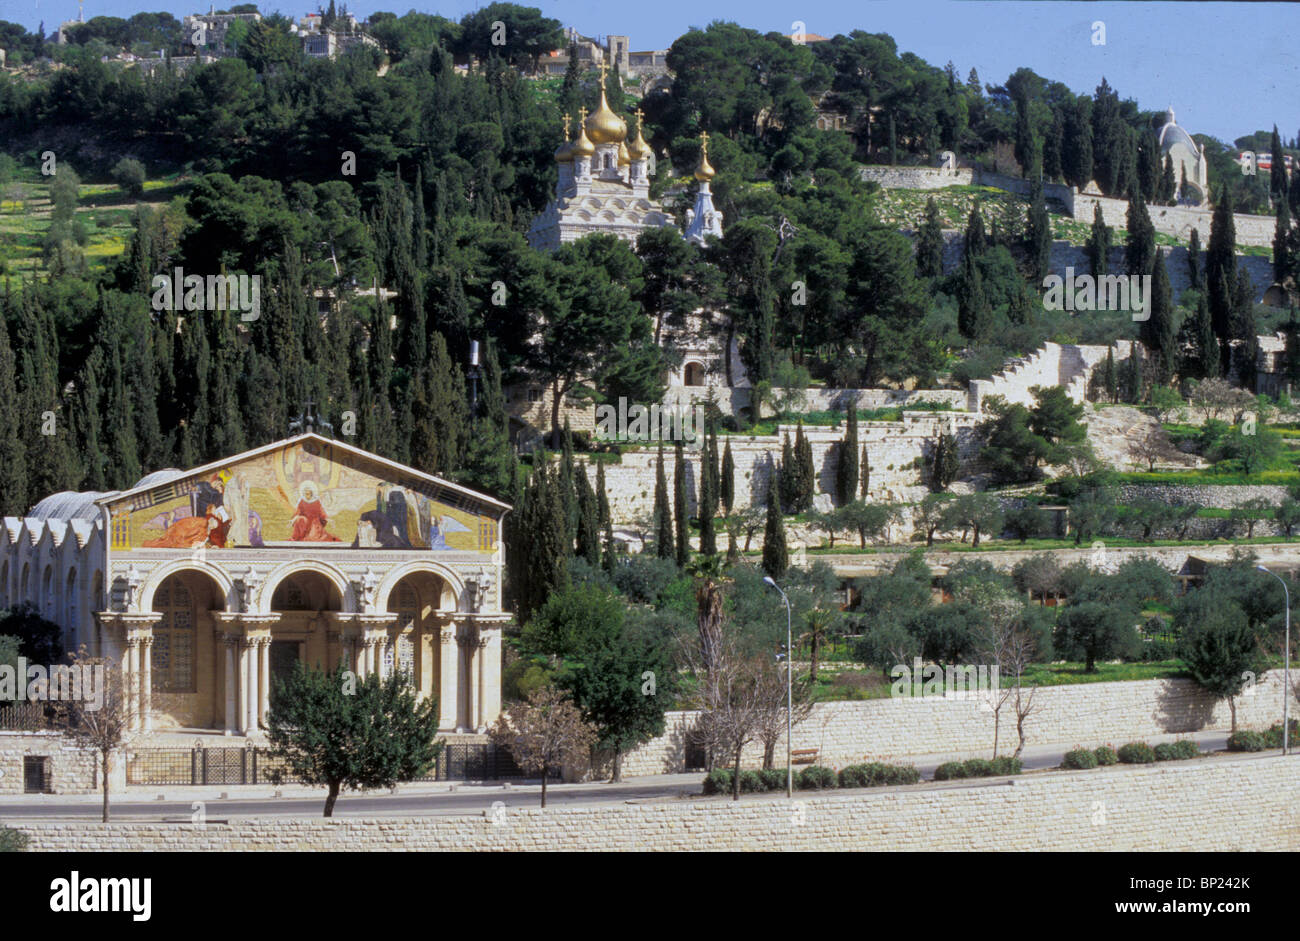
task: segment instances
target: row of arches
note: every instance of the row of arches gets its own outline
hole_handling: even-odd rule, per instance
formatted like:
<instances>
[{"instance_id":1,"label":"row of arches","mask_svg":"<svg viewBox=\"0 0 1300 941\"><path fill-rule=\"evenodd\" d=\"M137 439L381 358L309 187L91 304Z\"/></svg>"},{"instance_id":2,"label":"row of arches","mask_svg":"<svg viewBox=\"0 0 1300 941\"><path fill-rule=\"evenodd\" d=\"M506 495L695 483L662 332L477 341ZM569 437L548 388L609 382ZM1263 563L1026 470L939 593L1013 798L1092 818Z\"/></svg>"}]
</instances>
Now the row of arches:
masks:
<instances>
[{"instance_id":1,"label":"row of arches","mask_svg":"<svg viewBox=\"0 0 1300 941\"><path fill-rule=\"evenodd\" d=\"M20 567L12 566L7 559L0 563L0 610L10 610L24 604L29 605L41 616L60 625L64 632L62 640L65 649L74 650L81 644L91 642L90 620L94 611L103 610L104 591L102 571L96 569L88 575L75 564L64 575L51 563L44 564L38 579L30 561L24 561Z\"/></svg>"}]
</instances>

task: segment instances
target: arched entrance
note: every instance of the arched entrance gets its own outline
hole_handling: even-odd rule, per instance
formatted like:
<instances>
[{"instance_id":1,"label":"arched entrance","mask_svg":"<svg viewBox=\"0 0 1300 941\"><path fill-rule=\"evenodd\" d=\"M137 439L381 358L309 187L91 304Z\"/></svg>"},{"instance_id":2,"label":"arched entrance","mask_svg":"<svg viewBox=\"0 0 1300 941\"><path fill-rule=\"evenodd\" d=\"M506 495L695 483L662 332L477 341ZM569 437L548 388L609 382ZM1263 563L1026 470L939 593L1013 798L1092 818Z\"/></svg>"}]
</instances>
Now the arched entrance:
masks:
<instances>
[{"instance_id":1,"label":"arched entrance","mask_svg":"<svg viewBox=\"0 0 1300 941\"><path fill-rule=\"evenodd\" d=\"M332 665L328 644L328 622L325 612L337 612L343 609L344 599L336 584L320 571L302 570L289 573L276 584L270 602L271 613L277 616L270 624L270 647L268 653L269 680L272 684L285 678L298 662L325 670Z\"/></svg>"},{"instance_id":2,"label":"arched entrance","mask_svg":"<svg viewBox=\"0 0 1300 941\"><path fill-rule=\"evenodd\" d=\"M216 642L214 612L225 610L225 591L211 576L197 569L180 569L167 575L152 593L151 609L158 616L152 627L152 638L147 654L153 705L158 726L194 728L210 727L216 719L214 698L219 687L217 669L219 646Z\"/></svg>"},{"instance_id":3,"label":"arched entrance","mask_svg":"<svg viewBox=\"0 0 1300 941\"><path fill-rule=\"evenodd\" d=\"M447 619L439 613L445 606L449 592L447 582L432 571L414 571L400 578L388 593L386 611L395 617L388 631L387 641L380 653L380 670L385 677L397 671L407 674L419 698L435 695L439 697L439 727L450 727L458 712L454 695L459 668L455 638L448 637L449 643L443 641L444 624Z\"/></svg>"}]
</instances>

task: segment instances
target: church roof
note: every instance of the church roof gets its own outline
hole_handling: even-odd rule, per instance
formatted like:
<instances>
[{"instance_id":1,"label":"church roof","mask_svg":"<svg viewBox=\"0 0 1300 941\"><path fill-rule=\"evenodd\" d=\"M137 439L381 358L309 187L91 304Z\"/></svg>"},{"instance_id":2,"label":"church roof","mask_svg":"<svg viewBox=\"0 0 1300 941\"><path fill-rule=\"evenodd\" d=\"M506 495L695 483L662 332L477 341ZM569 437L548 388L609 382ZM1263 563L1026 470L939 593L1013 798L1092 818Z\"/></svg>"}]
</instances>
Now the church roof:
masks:
<instances>
[{"instance_id":1,"label":"church roof","mask_svg":"<svg viewBox=\"0 0 1300 941\"><path fill-rule=\"evenodd\" d=\"M31 519L48 520L96 520L101 518L101 511L98 504L102 500L113 498L119 495L119 491L103 492L88 491L84 492L64 491L47 496L35 505L26 516Z\"/></svg>"},{"instance_id":2,"label":"church roof","mask_svg":"<svg viewBox=\"0 0 1300 941\"><path fill-rule=\"evenodd\" d=\"M1169 109L1166 114L1166 123L1159 129L1159 142L1163 153L1167 152L1176 144L1181 143L1194 154L1200 149L1185 129L1175 123L1173 110Z\"/></svg>"}]
</instances>

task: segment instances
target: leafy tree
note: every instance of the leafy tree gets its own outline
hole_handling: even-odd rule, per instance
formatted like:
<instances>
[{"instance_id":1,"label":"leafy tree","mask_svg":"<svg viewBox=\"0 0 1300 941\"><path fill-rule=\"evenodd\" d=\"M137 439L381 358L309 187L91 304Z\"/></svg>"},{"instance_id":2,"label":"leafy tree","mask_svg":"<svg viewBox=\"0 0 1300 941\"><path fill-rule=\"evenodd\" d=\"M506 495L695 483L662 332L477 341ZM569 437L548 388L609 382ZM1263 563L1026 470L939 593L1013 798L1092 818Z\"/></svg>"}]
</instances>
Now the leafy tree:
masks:
<instances>
[{"instance_id":1,"label":"leafy tree","mask_svg":"<svg viewBox=\"0 0 1300 941\"><path fill-rule=\"evenodd\" d=\"M1058 618L1055 641L1057 649L1069 656L1081 654L1085 660L1085 672L1096 672L1096 660L1133 655L1140 643L1131 612L1103 603L1091 601L1078 603L1072 600L1061 612Z\"/></svg>"},{"instance_id":2,"label":"leafy tree","mask_svg":"<svg viewBox=\"0 0 1300 941\"><path fill-rule=\"evenodd\" d=\"M1250 676L1264 671L1265 663L1257 638L1240 606L1230 599L1205 589L1198 589L1181 598L1175 613L1174 625L1179 637L1176 652L1195 681L1216 699L1229 699L1233 732L1237 727L1235 697L1241 693Z\"/></svg>"},{"instance_id":3,"label":"leafy tree","mask_svg":"<svg viewBox=\"0 0 1300 941\"><path fill-rule=\"evenodd\" d=\"M274 681L267 719L271 758L284 762L286 771L305 784L328 788L323 816L331 817L341 789L389 788L424 775L435 761L441 746L435 742L438 721L436 697L418 701L407 676L398 671L383 679L375 672L359 680L346 674L340 665L332 674L297 663L286 679ZM272 770L272 780L277 784L284 771Z\"/></svg>"},{"instance_id":4,"label":"leafy tree","mask_svg":"<svg viewBox=\"0 0 1300 941\"><path fill-rule=\"evenodd\" d=\"M1286 497L1278 505L1274 514L1275 523L1284 531L1287 542L1291 540L1295 527L1300 524L1300 502L1292 497Z\"/></svg>"},{"instance_id":5,"label":"leafy tree","mask_svg":"<svg viewBox=\"0 0 1300 941\"><path fill-rule=\"evenodd\" d=\"M111 172L111 176L118 185L131 196L137 198L143 194L146 177L146 170L142 163L134 158L124 157L115 164Z\"/></svg>"},{"instance_id":6,"label":"leafy tree","mask_svg":"<svg viewBox=\"0 0 1300 941\"><path fill-rule=\"evenodd\" d=\"M1271 501L1261 498L1254 498L1232 508L1230 517L1234 524L1239 522L1245 524L1247 528L1247 539L1253 538L1256 525L1262 520L1269 519L1273 516L1273 505Z\"/></svg>"},{"instance_id":7,"label":"leafy tree","mask_svg":"<svg viewBox=\"0 0 1300 941\"><path fill-rule=\"evenodd\" d=\"M984 442L980 455L998 482L1020 482L1032 480L1040 463L1050 458L1054 452L1051 443L1031 429L1032 414L1026 407L1018 403L1007 403L1000 401L989 401L985 406L991 417L977 426L977 432Z\"/></svg>"},{"instance_id":8,"label":"leafy tree","mask_svg":"<svg viewBox=\"0 0 1300 941\"><path fill-rule=\"evenodd\" d=\"M1028 503L1009 511L1005 515L1005 527L1023 544L1030 538L1045 532L1050 524L1050 514L1036 504Z\"/></svg>"},{"instance_id":9,"label":"leafy tree","mask_svg":"<svg viewBox=\"0 0 1300 941\"><path fill-rule=\"evenodd\" d=\"M557 20L542 15L541 10L506 2L495 2L465 15L460 22L460 34L452 43L452 48L460 54L473 56L481 62L499 56L506 58L515 66L527 68L536 74L541 56L561 47L563 43L562 24ZM498 32L495 26L498 22L504 25L504 46L497 43Z\"/></svg>"},{"instance_id":10,"label":"leafy tree","mask_svg":"<svg viewBox=\"0 0 1300 941\"><path fill-rule=\"evenodd\" d=\"M845 526L854 529L859 535L861 547L865 548L868 539L876 538L884 534L890 525L897 517L896 507L857 500L839 509Z\"/></svg>"},{"instance_id":11,"label":"leafy tree","mask_svg":"<svg viewBox=\"0 0 1300 941\"><path fill-rule=\"evenodd\" d=\"M945 525L945 529L961 529L963 533L962 541L965 542L965 531L970 530L972 537L972 548L978 548L982 534L996 535L1001 528L1004 518L996 498L990 493L962 494L948 504Z\"/></svg>"},{"instance_id":12,"label":"leafy tree","mask_svg":"<svg viewBox=\"0 0 1300 941\"><path fill-rule=\"evenodd\" d=\"M496 745L508 749L516 763L524 770L541 776L541 806L546 807L547 782L552 773L583 760L598 737L597 731L584 721L580 712L565 693L552 686L541 686L531 692L526 701L510 704L488 733Z\"/></svg>"},{"instance_id":13,"label":"leafy tree","mask_svg":"<svg viewBox=\"0 0 1300 941\"><path fill-rule=\"evenodd\" d=\"M944 529L951 519L950 506L957 497L949 493L939 492L927 494L913 512L913 522L917 531L924 535L927 548L932 546L936 532Z\"/></svg>"}]
</instances>

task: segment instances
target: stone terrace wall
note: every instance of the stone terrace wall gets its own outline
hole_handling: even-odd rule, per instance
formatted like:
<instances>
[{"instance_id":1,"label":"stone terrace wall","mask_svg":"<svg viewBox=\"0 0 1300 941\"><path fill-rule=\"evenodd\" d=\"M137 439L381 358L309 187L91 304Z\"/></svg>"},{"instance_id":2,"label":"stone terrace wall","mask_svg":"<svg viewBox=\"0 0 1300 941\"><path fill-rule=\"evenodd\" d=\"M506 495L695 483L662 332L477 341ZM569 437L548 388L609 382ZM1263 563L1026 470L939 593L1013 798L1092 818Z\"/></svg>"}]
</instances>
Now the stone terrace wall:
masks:
<instances>
[{"instance_id":1,"label":"stone terrace wall","mask_svg":"<svg viewBox=\"0 0 1300 941\"><path fill-rule=\"evenodd\" d=\"M891 189L935 190L957 185L970 185L974 182L975 172L972 168L959 168L953 171L935 168L880 166L875 165L859 167L859 176L864 181L878 183L882 188Z\"/></svg>"},{"instance_id":2,"label":"stone terrace wall","mask_svg":"<svg viewBox=\"0 0 1300 941\"><path fill-rule=\"evenodd\" d=\"M902 422L862 422L859 426L859 443L867 447L871 468L872 491L881 499L898 499L903 489L921 484L920 472L913 465L917 458L926 456L941 431L955 435L962 455L969 457L974 447L974 428L979 416L963 412L925 412L904 412ZM605 464L606 486L615 525L628 527L653 512L656 448L625 452L620 463ZM781 426L778 436L722 436L720 446L729 440L735 465L736 502L739 507L763 505L773 468L780 462L784 432L788 430L793 442L795 426ZM805 434L811 445L820 494L834 494L838 447L843 437L843 430L806 425ZM700 450L686 450L687 489L692 513L699 494ZM670 494L675 484L673 449L665 446L665 468ZM587 467L594 487L596 468Z\"/></svg>"},{"instance_id":3,"label":"stone terrace wall","mask_svg":"<svg viewBox=\"0 0 1300 941\"><path fill-rule=\"evenodd\" d=\"M817 703L810 717L794 729L793 748L819 748L818 763L837 768L865 761L903 761L919 755L941 755L952 758L987 757L992 754L994 725L991 713L976 702L925 698ZM1230 728L1231 715L1227 701L1217 703L1191 680L1168 680L1089 683L1040 688L1035 696L1040 709L1026 721L1027 743L1097 746L1108 742L1116 746L1161 735ZM624 757L623 772L628 775L683 772L687 732L697 713L670 712L667 733ZM1238 727L1262 729L1281 719L1281 673L1276 671L1266 674L1254 690L1237 698ZM1014 714L1001 717L1000 746L1015 749ZM762 747L752 746L743 755L744 766L761 767ZM1292 714L1300 709L1292 691ZM785 750L783 736L777 752Z\"/></svg>"},{"instance_id":4,"label":"stone terrace wall","mask_svg":"<svg viewBox=\"0 0 1300 941\"><path fill-rule=\"evenodd\" d=\"M1108 349L1113 349L1116 362L1126 359L1130 352L1130 344L1118 341L1111 347L1100 345L1063 345L1049 342L1028 356L1014 359L989 380L971 380L967 407L975 413L981 410L985 399L992 395L1001 396L1010 403L1019 403L1032 408L1036 402L1030 390L1035 386L1063 386L1074 401L1082 403L1086 400L1088 384L1095 369L1106 361Z\"/></svg>"},{"instance_id":5,"label":"stone terrace wall","mask_svg":"<svg viewBox=\"0 0 1300 941\"><path fill-rule=\"evenodd\" d=\"M385 819L243 819L205 826L154 824L26 824L18 827L31 836L31 850L55 852L185 850L198 851L453 851L923 850L1224 851L1300 849L1300 826L1294 809L1300 797L1300 758L1293 756L1202 761L1030 775L1006 785L895 788L829 797L801 797L793 808L785 799L717 800L587 807L505 808L503 815Z\"/></svg>"},{"instance_id":6,"label":"stone terrace wall","mask_svg":"<svg viewBox=\"0 0 1300 941\"><path fill-rule=\"evenodd\" d=\"M1213 212L1209 209L1147 205L1155 231L1187 241L1193 227L1199 230L1202 245L1207 245ZM1094 217L1094 206L1100 206L1103 220L1108 226L1123 228L1127 225L1128 200L1076 193L1074 197L1074 218L1090 223ZM1271 246L1276 220L1271 216L1233 214L1237 245L1252 246Z\"/></svg>"}]
</instances>

